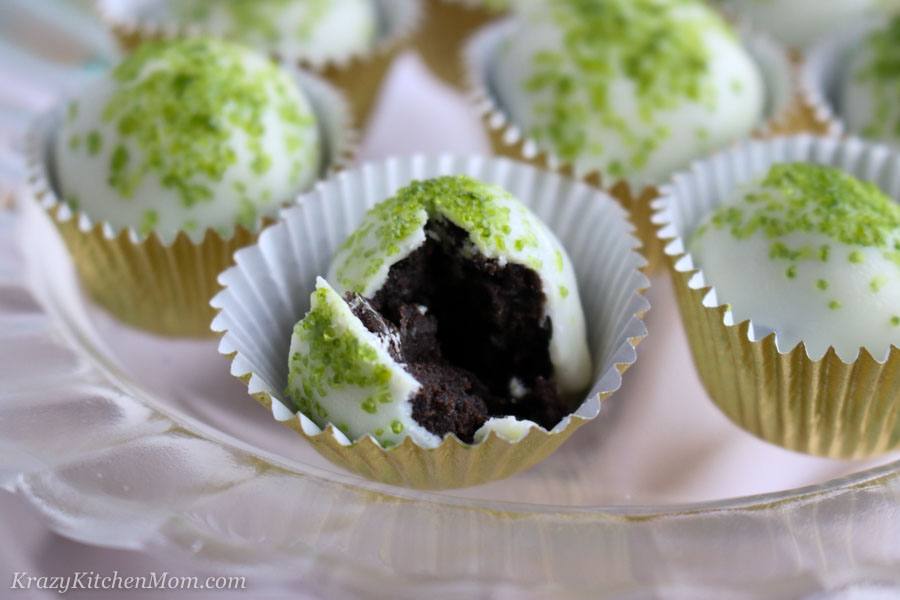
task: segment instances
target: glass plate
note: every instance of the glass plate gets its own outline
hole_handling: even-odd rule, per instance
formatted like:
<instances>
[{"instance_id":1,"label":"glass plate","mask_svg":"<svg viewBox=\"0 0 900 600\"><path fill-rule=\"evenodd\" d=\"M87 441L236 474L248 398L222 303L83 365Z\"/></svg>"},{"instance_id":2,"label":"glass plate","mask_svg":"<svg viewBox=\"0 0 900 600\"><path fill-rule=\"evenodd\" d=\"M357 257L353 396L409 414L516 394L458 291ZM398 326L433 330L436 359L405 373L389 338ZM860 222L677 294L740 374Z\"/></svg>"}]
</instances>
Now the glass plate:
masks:
<instances>
[{"instance_id":1,"label":"glass plate","mask_svg":"<svg viewBox=\"0 0 900 600\"><path fill-rule=\"evenodd\" d=\"M900 586L900 462L841 462L802 456L764 444L734 427L709 403L696 379L666 279L656 278L647 322L651 333L621 390L606 402L598 420L587 425L546 462L507 480L451 493L426 493L375 484L335 469L246 395L246 387L228 375L229 361L217 353L216 340L192 341L157 338L122 326L85 301L77 286L70 261L51 223L36 205L25 202L18 216L0 212L0 482L23 496L56 532L87 543L145 550L216 568L247 570L283 586L305 580L361 593L377 589L380 595L528 593L547 596L612 594L637 597L670 590L688 596L795 597L857 583Z\"/></svg>"}]
</instances>

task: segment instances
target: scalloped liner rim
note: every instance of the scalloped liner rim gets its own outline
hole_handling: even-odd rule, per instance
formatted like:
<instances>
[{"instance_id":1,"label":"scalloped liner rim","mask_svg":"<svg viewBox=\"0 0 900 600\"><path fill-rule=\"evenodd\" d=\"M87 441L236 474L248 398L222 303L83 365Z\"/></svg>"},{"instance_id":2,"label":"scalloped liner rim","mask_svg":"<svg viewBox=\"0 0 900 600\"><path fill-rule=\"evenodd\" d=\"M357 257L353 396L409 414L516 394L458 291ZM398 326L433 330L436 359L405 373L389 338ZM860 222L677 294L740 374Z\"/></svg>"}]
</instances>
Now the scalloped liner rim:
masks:
<instances>
[{"instance_id":1,"label":"scalloped liner rim","mask_svg":"<svg viewBox=\"0 0 900 600\"><path fill-rule=\"evenodd\" d=\"M711 285L696 285L697 274L706 282L702 268L683 266L685 257L694 259L687 250L684 238L674 233L675 227L669 215L669 201L677 195L675 189L676 181L695 179L705 166L725 156L736 156L749 152L750 148L779 144L791 145L805 143L811 148L818 143L829 144L836 146L853 146L868 147L872 151L894 156L900 165L900 154L885 144L874 144L853 136L841 139L806 134L773 138L769 140L745 142L732 149L719 152L703 159L694 160L689 167L676 173L671 181L660 187L660 196L652 201L653 223L658 227L657 236L663 245L664 252L670 261L671 269L688 277L688 286L702 294L705 300L716 288ZM861 347L853 360L848 361L839 356L833 346L829 346L821 358L815 360L810 357L805 344L802 340L789 349L783 349L776 332L772 332L761 338L753 340L749 333L753 326L752 319L730 324L725 323L724 318L727 311L727 303L720 303L713 306L703 305L704 310L720 312L723 327L728 329L739 328L746 330L746 339L753 344L760 344L770 337L774 337L776 349L779 355L786 356L802 350L806 360L816 364L833 355L846 365L852 365L862 357L866 357L879 364L885 364L893 356L900 352L900 348L892 344L883 359L876 359L865 347ZM677 243L685 250L676 250Z\"/></svg>"}]
</instances>

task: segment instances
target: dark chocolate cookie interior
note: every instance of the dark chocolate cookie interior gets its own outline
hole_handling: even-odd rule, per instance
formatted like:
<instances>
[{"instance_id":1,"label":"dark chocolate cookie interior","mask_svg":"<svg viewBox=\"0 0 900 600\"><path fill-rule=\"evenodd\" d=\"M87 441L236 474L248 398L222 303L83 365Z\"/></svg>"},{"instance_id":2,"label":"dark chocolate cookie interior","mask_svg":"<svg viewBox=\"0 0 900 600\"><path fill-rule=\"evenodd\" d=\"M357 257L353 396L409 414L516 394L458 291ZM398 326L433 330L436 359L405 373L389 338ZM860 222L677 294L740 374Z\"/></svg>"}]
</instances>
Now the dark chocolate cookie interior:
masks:
<instances>
[{"instance_id":1,"label":"dark chocolate cookie interior","mask_svg":"<svg viewBox=\"0 0 900 600\"><path fill-rule=\"evenodd\" d=\"M464 441L471 442L476 431L489 417L510 415L536 422L549 430L571 411L558 393L549 352L552 324L544 315L545 299L537 272L521 265L502 264L479 253L469 241L466 231L442 219L431 219L426 226L426 242L390 269L388 279L372 299L365 300L348 293L348 304L369 330L390 340L390 351L423 386L413 402L413 418L430 432L441 436L452 432Z\"/></svg>"}]
</instances>

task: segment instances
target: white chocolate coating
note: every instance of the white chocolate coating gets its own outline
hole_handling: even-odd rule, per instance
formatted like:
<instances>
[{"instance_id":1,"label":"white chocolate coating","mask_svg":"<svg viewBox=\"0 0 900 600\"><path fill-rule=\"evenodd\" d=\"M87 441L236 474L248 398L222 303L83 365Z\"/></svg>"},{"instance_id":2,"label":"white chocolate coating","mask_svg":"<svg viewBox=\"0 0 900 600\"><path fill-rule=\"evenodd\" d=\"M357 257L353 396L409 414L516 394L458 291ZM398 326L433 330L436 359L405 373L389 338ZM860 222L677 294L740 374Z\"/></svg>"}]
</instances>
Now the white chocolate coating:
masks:
<instances>
[{"instance_id":1,"label":"white chocolate coating","mask_svg":"<svg viewBox=\"0 0 900 600\"><path fill-rule=\"evenodd\" d=\"M765 98L763 78L757 65L728 28L709 8L693 1L674 6L667 26L677 30L687 23L700 23L704 30L699 41L706 61L695 85L703 94L695 99L669 94L666 106L653 106L651 119L639 107L646 98L639 79L628 75L621 60L610 58L614 76L602 75L599 68L591 70L589 61L574 62L571 51L566 50L568 32L549 9L533 8L521 17L519 26L498 49L492 74L499 104L523 133L536 139L540 148L576 165L579 172L598 170L614 179L624 178L637 183L655 183L698 157L748 134L762 120ZM568 77L572 90L563 97L550 85L535 90L535 79L547 77L541 57L561 53L562 61L550 71ZM561 128L552 121L560 112L575 125L568 135L584 137L570 149L553 133ZM623 40L591 51L617 53L630 45L641 46L647 41L623 33ZM622 31L639 31L653 6L626 14L636 22L622 25ZM683 67L668 64L678 58L661 57L652 77ZM608 97L607 108L598 108L591 95L601 92Z\"/></svg>"},{"instance_id":2,"label":"white chocolate coating","mask_svg":"<svg viewBox=\"0 0 900 600\"><path fill-rule=\"evenodd\" d=\"M254 0L250 2L243 0L177 0L171 3L175 16L184 23L198 25L205 33L249 45L267 53L271 53L289 59L303 59L315 64L346 61L353 56L367 53L375 43L378 33L378 15L374 0Z\"/></svg>"},{"instance_id":3,"label":"white chocolate coating","mask_svg":"<svg viewBox=\"0 0 900 600\"><path fill-rule=\"evenodd\" d=\"M852 207L836 208L817 214L815 204L810 203L797 210L791 218L804 214L815 222L829 213L834 221L821 230L817 228L789 230L774 236L762 224L749 236L735 236L731 226L728 210L742 211L741 222L747 224L747 216L772 201L782 203L789 197L783 189L757 181L740 188L714 214L707 217L694 233L688 247L696 266L703 270L706 284L715 287L717 303L729 303L734 323L752 320L756 340L775 331L780 350L787 351L803 340L811 358L818 361L832 345L843 360L853 361L863 346L878 360L883 360L892 344L900 347L900 265L897 250L900 244L900 229L885 228L886 237L876 245L849 242L825 231L844 225L851 234L858 223L869 222L872 211ZM780 209L767 211L768 217L781 218L785 213ZM900 210L892 210L891 220L900 220ZM715 226L716 215L725 225Z\"/></svg>"},{"instance_id":4,"label":"white chocolate coating","mask_svg":"<svg viewBox=\"0 0 900 600\"><path fill-rule=\"evenodd\" d=\"M853 50L848 58L840 86L839 101L841 116L850 132L859 136L900 146L900 81L900 69L890 72L885 69L877 69L876 64L879 59L879 46L876 42L876 37L885 36L881 41L896 47L900 39L892 42L890 37L897 37L885 26L867 34L861 41L861 45ZM900 27L895 27L894 31L900 32Z\"/></svg>"},{"instance_id":5,"label":"white chocolate coating","mask_svg":"<svg viewBox=\"0 0 900 600\"><path fill-rule=\"evenodd\" d=\"M209 227L228 235L237 222L253 230L261 216L273 216L281 205L316 181L321 162L319 133L312 108L293 79L262 55L228 44L201 39L162 42L132 55L115 71L105 74L69 103L68 114L55 140L56 176L62 198L97 222L108 222L114 229L133 228L142 236L155 232L164 240L171 240L182 230L198 241Z\"/></svg>"},{"instance_id":6,"label":"white chocolate coating","mask_svg":"<svg viewBox=\"0 0 900 600\"><path fill-rule=\"evenodd\" d=\"M317 395L316 404L304 408L303 412L323 428L332 423L353 441L371 433L385 448L398 444L407 436L411 436L416 443L424 447L435 447L442 440L416 423L412 416L412 401L421 385L392 358L387 348L389 342L368 330L345 302L323 278L317 278L316 292L312 296L310 312L320 311L327 312L327 318L336 336L348 336L360 345L371 349L371 354L364 358L352 354L353 368L348 368L345 362L342 367L322 361L325 379L333 378L338 368L346 372L357 369L369 373L379 366L389 374L386 384L357 385L327 385L326 393ZM295 328L290 350L291 356L312 356L310 339L300 334L302 322ZM287 393L294 398L300 397L299 390L303 385L303 372L292 365ZM361 408L367 399L383 392L389 392L392 402L375 402L376 410L368 411Z\"/></svg>"}]
</instances>

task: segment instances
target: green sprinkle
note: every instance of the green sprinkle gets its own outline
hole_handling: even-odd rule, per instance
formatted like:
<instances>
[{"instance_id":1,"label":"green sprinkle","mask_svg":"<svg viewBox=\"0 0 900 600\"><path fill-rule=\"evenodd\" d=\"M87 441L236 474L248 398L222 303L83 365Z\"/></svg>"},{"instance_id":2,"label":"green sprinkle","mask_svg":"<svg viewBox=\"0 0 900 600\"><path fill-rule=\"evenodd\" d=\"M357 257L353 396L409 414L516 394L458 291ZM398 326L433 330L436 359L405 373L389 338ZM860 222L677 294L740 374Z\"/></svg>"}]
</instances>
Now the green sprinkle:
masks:
<instances>
[{"instance_id":1,"label":"green sprinkle","mask_svg":"<svg viewBox=\"0 0 900 600\"><path fill-rule=\"evenodd\" d=\"M822 291L826 291L827 290L829 286L827 281L823 279L818 279L816 283L816 287L820 290Z\"/></svg>"},{"instance_id":2,"label":"green sprinkle","mask_svg":"<svg viewBox=\"0 0 900 600\"><path fill-rule=\"evenodd\" d=\"M392 374L389 368L382 364L374 365L373 372L373 377L376 384L380 386L385 386L391 380ZM385 402L389 402L383 393L379 399Z\"/></svg>"},{"instance_id":3,"label":"green sprinkle","mask_svg":"<svg viewBox=\"0 0 900 600\"><path fill-rule=\"evenodd\" d=\"M144 237L154 230L157 225L159 220L158 213L153 210L149 210L143 213L140 224L137 231Z\"/></svg>"},{"instance_id":4,"label":"green sprinkle","mask_svg":"<svg viewBox=\"0 0 900 600\"><path fill-rule=\"evenodd\" d=\"M894 326L900 326L900 316L893 316L891 319L891 324Z\"/></svg>"},{"instance_id":5,"label":"green sprinkle","mask_svg":"<svg viewBox=\"0 0 900 600\"><path fill-rule=\"evenodd\" d=\"M73 122L78 116L79 109L79 105L78 101L72 101L67 105L66 117L66 121L69 123Z\"/></svg>"},{"instance_id":6,"label":"green sprinkle","mask_svg":"<svg viewBox=\"0 0 900 600\"><path fill-rule=\"evenodd\" d=\"M381 436L384 434L384 430L382 428L378 428L375 432L376 436Z\"/></svg>"},{"instance_id":7,"label":"green sprinkle","mask_svg":"<svg viewBox=\"0 0 900 600\"><path fill-rule=\"evenodd\" d=\"M401 434L404 430L404 425L398 420L394 420L391 424L391 431L395 434Z\"/></svg>"},{"instance_id":8,"label":"green sprinkle","mask_svg":"<svg viewBox=\"0 0 900 600\"><path fill-rule=\"evenodd\" d=\"M852 251L848 256L848 260L852 263L859 264L865 262L865 259L863 253L859 251Z\"/></svg>"},{"instance_id":9,"label":"green sprinkle","mask_svg":"<svg viewBox=\"0 0 900 600\"><path fill-rule=\"evenodd\" d=\"M237 222L249 230L255 229L255 225L257 220L258 214L256 205L246 197L241 197L238 202L238 209L236 215Z\"/></svg>"},{"instance_id":10,"label":"green sprinkle","mask_svg":"<svg viewBox=\"0 0 900 600\"><path fill-rule=\"evenodd\" d=\"M893 262L900 268L900 251L895 250L893 251L888 251L884 253L884 257Z\"/></svg>"},{"instance_id":11,"label":"green sprinkle","mask_svg":"<svg viewBox=\"0 0 900 600\"><path fill-rule=\"evenodd\" d=\"M95 155L99 153L101 149L102 143L102 137L98 131L92 131L88 134L87 141L87 147L89 155Z\"/></svg>"},{"instance_id":12,"label":"green sprinkle","mask_svg":"<svg viewBox=\"0 0 900 600\"><path fill-rule=\"evenodd\" d=\"M832 300L828 305L829 309L833 310L837 310L841 308L842 308L842 303L836 300Z\"/></svg>"},{"instance_id":13,"label":"green sprinkle","mask_svg":"<svg viewBox=\"0 0 900 600\"><path fill-rule=\"evenodd\" d=\"M810 255L810 251L808 248L792 249L781 242L775 242L770 247L769 255L771 259L783 259L791 261L795 261L807 259Z\"/></svg>"},{"instance_id":14,"label":"green sprinkle","mask_svg":"<svg viewBox=\"0 0 900 600\"><path fill-rule=\"evenodd\" d=\"M110 182L114 187L118 187L121 194L127 198L132 196L136 184L131 185L127 184L130 180L125 172L127 166L129 161L129 153L126 147L120 144L114 150L110 160Z\"/></svg>"},{"instance_id":15,"label":"green sprinkle","mask_svg":"<svg viewBox=\"0 0 900 600\"><path fill-rule=\"evenodd\" d=\"M610 176L614 179L619 179L624 178L627 174L627 170L624 164L618 160L612 160L607 168ZM597 148L592 148L592 154L599 155L603 153L602 146Z\"/></svg>"},{"instance_id":16,"label":"green sprinkle","mask_svg":"<svg viewBox=\"0 0 900 600\"><path fill-rule=\"evenodd\" d=\"M561 272L564 270L564 259L563 255L561 251L557 250L555 253L556 265L557 270Z\"/></svg>"},{"instance_id":17,"label":"green sprinkle","mask_svg":"<svg viewBox=\"0 0 900 600\"><path fill-rule=\"evenodd\" d=\"M560 297L564 299L568 297L569 293L569 291L566 286L559 286L559 291Z\"/></svg>"},{"instance_id":18,"label":"green sprinkle","mask_svg":"<svg viewBox=\"0 0 900 600\"><path fill-rule=\"evenodd\" d=\"M888 278L883 275L877 275L870 283L870 287L874 293L878 293L888 282Z\"/></svg>"},{"instance_id":19,"label":"green sprinkle","mask_svg":"<svg viewBox=\"0 0 900 600\"><path fill-rule=\"evenodd\" d=\"M251 164L251 168L257 175L261 175L267 172L271 167L272 162L270 155L259 153L253 160Z\"/></svg>"},{"instance_id":20,"label":"green sprinkle","mask_svg":"<svg viewBox=\"0 0 900 600\"><path fill-rule=\"evenodd\" d=\"M786 270L785 274L787 278L792 279L796 278L796 275L797 269L796 265L792 265Z\"/></svg>"}]
</instances>

